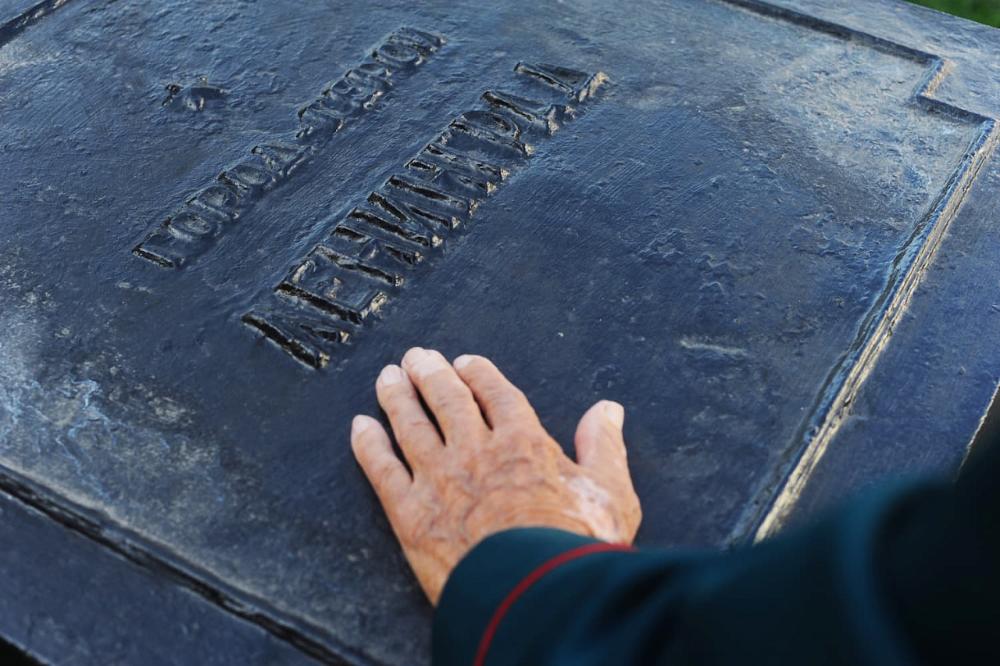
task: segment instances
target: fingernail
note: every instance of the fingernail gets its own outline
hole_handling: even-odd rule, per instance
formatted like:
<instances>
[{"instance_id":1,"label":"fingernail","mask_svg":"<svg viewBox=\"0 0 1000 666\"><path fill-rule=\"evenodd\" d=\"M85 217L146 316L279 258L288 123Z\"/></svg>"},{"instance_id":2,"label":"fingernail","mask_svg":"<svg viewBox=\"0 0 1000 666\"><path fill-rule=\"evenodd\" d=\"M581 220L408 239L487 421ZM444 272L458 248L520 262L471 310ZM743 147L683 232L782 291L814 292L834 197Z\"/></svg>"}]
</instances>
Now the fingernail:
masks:
<instances>
[{"instance_id":1,"label":"fingernail","mask_svg":"<svg viewBox=\"0 0 1000 666\"><path fill-rule=\"evenodd\" d=\"M625 415L624 408L621 404L611 401L605 401L604 408L603 407L605 415L616 427L620 428L623 426Z\"/></svg>"},{"instance_id":2,"label":"fingernail","mask_svg":"<svg viewBox=\"0 0 1000 666\"><path fill-rule=\"evenodd\" d=\"M371 427L372 423L372 418L362 415L357 415L352 419L351 434L351 438L353 439Z\"/></svg>"},{"instance_id":3,"label":"fingernail","mask_svg":"<svg viewBox=\"0 0 1000 666\"><path fill-rule=\"evenodd\" d=\"M454 360L453 364L456 369L461 369L467 366L471 363L473 359L473 355L461 355Z\"/></svg>"},{"instance_id":4,"label":"fingernail","mask_svg":"<svg viewBox=\"0 0 1000 666\"><path fill-rule=\"evenodd\" d=\"M418 377L422 377L447 366L447 361L439 354L435 352L421 348L416 347L407 351L403 358L402 365L410 372Z\"/></svg>"},{"instance_id":5,"label":"fingernail","mask_svg":"<svg viewBox=\"0 0 1000 666\"><path fill-rule=\"evenodd\" d=\"M377 381L381 386L390 386L402 382L405 377L401 368L395 365L387 365L381 372Z\"/></svg>"}]
</instances>

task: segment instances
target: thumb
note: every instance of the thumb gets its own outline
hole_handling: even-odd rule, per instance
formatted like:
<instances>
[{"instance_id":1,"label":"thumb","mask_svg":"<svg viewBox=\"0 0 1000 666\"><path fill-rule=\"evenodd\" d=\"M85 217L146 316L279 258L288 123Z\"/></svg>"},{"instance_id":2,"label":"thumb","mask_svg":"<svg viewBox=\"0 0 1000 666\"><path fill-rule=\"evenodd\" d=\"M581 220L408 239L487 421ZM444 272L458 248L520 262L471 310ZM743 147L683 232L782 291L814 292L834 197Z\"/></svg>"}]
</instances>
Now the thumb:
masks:
<instances>
[{"instance_id":1,"label":"thumb","mask_svg":"<svg viewBox=\"0 0 1000 666\"><path fill-rule=\"evenodd\" d=\"M602 471L619 470L627 471L626 454L622 430L625 415L623 406L613 401L600 401L591 407L581 419L576 430L575 441L577 461L581 466Z\"/></svg>"}]
</instances>

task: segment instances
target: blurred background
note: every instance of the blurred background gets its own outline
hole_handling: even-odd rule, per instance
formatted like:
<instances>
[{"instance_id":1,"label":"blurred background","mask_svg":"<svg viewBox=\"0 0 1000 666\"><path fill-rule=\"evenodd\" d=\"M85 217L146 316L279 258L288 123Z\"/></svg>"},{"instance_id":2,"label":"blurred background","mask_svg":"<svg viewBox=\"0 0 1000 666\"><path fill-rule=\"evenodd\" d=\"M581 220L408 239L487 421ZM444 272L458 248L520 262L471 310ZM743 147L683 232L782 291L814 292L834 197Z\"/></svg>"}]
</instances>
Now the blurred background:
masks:
<instances>
[{"instance_id":1,"label":"blurred background","mask_svg":"<svg viewBox=\"0 0 1000 666\"><path fill-rule=\"evenodd\" d=\"M1000 27L1000 0L909 0L914 3L947 12L996 27Z\"/></svg>"}]
</instances>

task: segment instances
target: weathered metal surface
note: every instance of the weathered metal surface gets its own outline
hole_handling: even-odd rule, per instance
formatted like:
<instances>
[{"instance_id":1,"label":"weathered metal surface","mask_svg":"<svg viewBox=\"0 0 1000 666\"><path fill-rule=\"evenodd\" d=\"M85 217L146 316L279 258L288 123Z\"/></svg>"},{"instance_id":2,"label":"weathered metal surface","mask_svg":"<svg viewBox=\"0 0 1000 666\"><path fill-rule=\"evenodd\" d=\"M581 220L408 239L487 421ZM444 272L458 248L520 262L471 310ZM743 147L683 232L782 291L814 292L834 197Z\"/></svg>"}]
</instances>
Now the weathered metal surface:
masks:
<instances>
[{"instance_id":1,"label":"weathered metal surface","mask_svg":"<svg viewBox=\"0 0 1000 666\"><path fill-rule=\"evenodd\" d=\"M420 3L172 3L75 1L21 14L28 3L0 3L0 227L0 487L60 519L47 529L87 534L95 568L105 552L123 555L214 612L212 623L249 621L319 660L411 664L426 654L429 612L347 447L349 416L376 410L371 383L378 369L413 344L490 355L525 389L553 433L568 444L577 417L598 397L627 404L630 457L646 516L641 543L720 544L771 533L793 515L893 471L948 467L960 459L992 395L999 369L996 128L1000 81L994 32L899 3L688 0L626 5L603 3ZM137 583L108 584L114 617L145 618ZM0 631L26 642L7 612ZM25 615L46 612L22 597Z\"/></svg>"},{"instance_id":2,"label":"weathered metal surface","mask_svg":"<svg viewBox=\"0 0 1000 666\"><path fill-rule=\"evenodd\" d=\"M140 566L127 562L86 536L67 531L59 522L4 495L0 497L0 597L0 622L6 639L48 664L141 664L148 666L193 663L216 666L242 666L248 663L293 665L317 663L294 646L253 623L234 618L208 600L181 586L153 566ZM0 647L0 664L18 663ZM127 595L129 603L107 603L117 595Z\"/></svg>"}]
</instances>

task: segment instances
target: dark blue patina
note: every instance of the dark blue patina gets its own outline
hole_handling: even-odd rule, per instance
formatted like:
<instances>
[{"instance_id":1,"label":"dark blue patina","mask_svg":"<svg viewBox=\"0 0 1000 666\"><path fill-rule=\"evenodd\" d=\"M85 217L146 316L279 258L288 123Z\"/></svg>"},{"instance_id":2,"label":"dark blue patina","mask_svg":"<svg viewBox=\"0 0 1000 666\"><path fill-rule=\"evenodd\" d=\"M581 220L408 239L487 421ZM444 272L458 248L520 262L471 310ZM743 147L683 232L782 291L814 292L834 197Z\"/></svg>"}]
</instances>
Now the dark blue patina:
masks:
<instances>
[{"instance_id":1,"label":"dark blue patina","mask_svg":"<svg viewBox=\"0 0 1000 666\"><path fill-rule=\"evenodd\" d=\"M400 664L425 663L430 613L346 444L350 416L377 411L372 384L377 371L412 345L489 355L524 388L553 434L568 445L579 414L600 397L625 403L631 466L646 513L641 545L720 545L760 538L886 475L953 469L962 459L992 398L1000 366L1000 167L995 154L1000 94L999 32L891 0L676 0L644 3L262 2L0 1L0 531L6 544L0 557L0 635L52 663L257 663L305 661Z\"/></svg>"}]
</instances>

